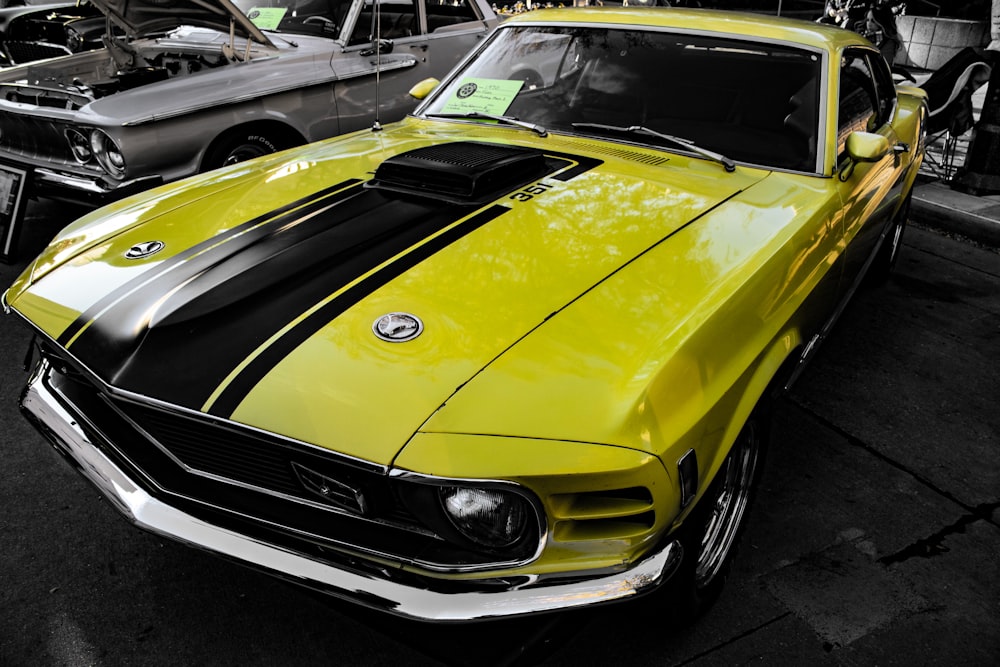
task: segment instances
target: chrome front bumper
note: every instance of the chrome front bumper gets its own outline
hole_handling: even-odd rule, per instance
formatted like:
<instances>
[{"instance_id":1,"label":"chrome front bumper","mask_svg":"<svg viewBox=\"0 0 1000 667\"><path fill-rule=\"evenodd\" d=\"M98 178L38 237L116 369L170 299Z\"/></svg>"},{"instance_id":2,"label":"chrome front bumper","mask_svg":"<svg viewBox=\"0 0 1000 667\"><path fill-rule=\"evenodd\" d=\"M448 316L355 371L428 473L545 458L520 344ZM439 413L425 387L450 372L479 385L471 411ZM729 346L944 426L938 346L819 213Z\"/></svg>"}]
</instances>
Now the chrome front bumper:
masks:
<instances>
[{"instance_id":1,"label":"chrome front bumper","mask_svg":"<svg viewBox=\"0 0 1000 667\"><path fill-rule=\"evenodd\" d=\"M34 373L22 396L21 409L62 455L132 523L151 532L229 558L287 580L363 605L409 618L438 622L478 620L576 608L628 598L657 588L670 578L681 562L682 546L671 540L624 571L609 573L574 572L572 582L563 577L522 577L523 583L507 587L454 592L462 582L446 581L448 591L434 590L435 579L425 577L420 580L427 587L419 588L332 563L206 522L150 495L94 445L68 407L45 382L45 373Z\"/></svg>"},{"instance_id":2,"label":"chrome front bumper","mask_svg":"<svg viewBox=\"0 0 1000 667\"><path fill-rule=\"evenodd\" d=\"M33 172L32 189L33 196L45 197L87 205L102 205L151 188L163 184L163 179L159 176L150 176L122 182L106 181L102 179L73 175L46 168L35 168Z\"/></svg>"}]
</instances>

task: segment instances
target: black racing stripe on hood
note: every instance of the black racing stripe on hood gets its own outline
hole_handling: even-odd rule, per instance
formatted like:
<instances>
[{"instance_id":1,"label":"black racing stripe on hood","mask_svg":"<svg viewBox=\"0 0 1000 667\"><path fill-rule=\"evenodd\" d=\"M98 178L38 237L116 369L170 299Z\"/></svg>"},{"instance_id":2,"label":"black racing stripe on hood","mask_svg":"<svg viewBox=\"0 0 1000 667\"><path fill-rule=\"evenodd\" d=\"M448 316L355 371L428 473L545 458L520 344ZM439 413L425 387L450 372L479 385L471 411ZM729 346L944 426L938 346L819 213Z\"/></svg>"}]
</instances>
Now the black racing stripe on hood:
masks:
<instances>
[{"instance_id":1,"label":"black racing stripe on hood","mask_svg":"<svg viewBox=\"0 0 1000 667\"><path fill-rule=\"evenodd\" d=\"M599 159L558 152L546 151L546 155L565 159L575 163L573 166L558 173L553 175L552 178L565 182L569 181L574 178L603 164L603 161Z\"/></svg>"},{"instance_id":2,"label":"black racing stripe on hood","mask_svg":"<svg viewBox=\"0 0 1000 667\"><path fill-rule=\"evenodd\" d=\"M56 340L60 345L67 346L80 331L100 314L129 294L150 284L167 272L176 271L179 266L184 266L190 269L195 266L187 263L189 259L215 245L229 240L270 219L276 219L286 213L304 206L320 207L328 203L327 197L334 193L341 192L341 196L350 196L350 191L340 192L352 186L359 186L361 179L348 179L306 197L289 203L258 217L241 224L221 234L212 237L162 262L142 276L140 281L127 283L109 293L100 299L77 318ZM189 278L186 274L175 279L181 280Z\"/></svg>"},{"instance_id":3,"label":"black racing stripe on hood","mask_svg":"<svg viewBox=\"0 0 1000 667\"><path fill-rule=\"evenodd\" d=\"M197 410L209 407L214 414L229 415L269 370L334 317L394 277L510 209L495 205L484 210L477 204L404 196L363 187L355 180L239 226L169 260L134 287L124 287L79 318L89 325L73 325L79 333L64 336L73 355L105 382L120 389ZM549 156L550 175L573 170L573 176L601 163L570 156ZM217 393L213 406L205 405Z\"/></svg>"},{"instance_id":4,"label":"black racing stripe on hood","mask_svg":"<svg viewBox=\"0 0 1000 667\"><path fill-rule=\"evenodd\" d=\"M198 410L229 374L279 331L325 298L414 245L475 212L475 208L465 205L443 205L433 200L400 199L358 187L349 196L318 210L294 211L239 238L191 259L189 264L127 295L97 318L70 346L71 353L112 386Z\"/></svg>"},{"instance_id":5,"label":"black racing stripe on hood","mask_svg":"<svg viewBox=\"0 0 1000 667\"><path fill-rule=\"evenodd\" d=\"M283 359L300 345L352 305L368 294L442 249L511 210L506 206L495 205L476 214L461 224L450 229L355 285L311 314L300 323L283 335L252 360L224 389L206 412L221 417L229 417L255 385Z\"/></svg>"}]
</instances>

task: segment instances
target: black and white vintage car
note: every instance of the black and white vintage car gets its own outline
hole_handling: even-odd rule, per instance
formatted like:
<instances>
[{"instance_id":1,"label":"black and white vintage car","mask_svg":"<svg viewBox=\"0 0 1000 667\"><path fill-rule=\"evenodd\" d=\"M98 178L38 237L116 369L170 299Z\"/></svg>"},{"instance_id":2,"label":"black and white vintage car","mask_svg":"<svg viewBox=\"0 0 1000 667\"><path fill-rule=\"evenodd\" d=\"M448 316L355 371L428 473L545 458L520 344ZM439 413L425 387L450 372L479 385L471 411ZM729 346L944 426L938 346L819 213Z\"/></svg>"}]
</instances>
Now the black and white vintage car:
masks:
<instances>
[{"instance_id":1,"label":"black and white vintage car","mask_svg":"<svg viewBox=\"0 0 1000 667\"><path fill-rule=\"evenodd\" d=\"M407 92L420 80L445 74L496 25L496 16L485 0L381 0L374 11L373 0L92 0L108 18L103 48L0 70L0 173L19 173L29 194L93 205L220 166L403 117L417 103Z\"/></svg>"},{"instance_id":2,"label":"black and white vintage car","mask_svg":"<svg viewBox=\"0 0 1000 667\"><path fill-rule=\"evenodd\" d=\"M24 3L18 6L0 9L0 67L8 67L102 47L102 39L107 27L105 16L88 0L55 3L51 0L19 0Z\"/></svg>"}]
</instances>

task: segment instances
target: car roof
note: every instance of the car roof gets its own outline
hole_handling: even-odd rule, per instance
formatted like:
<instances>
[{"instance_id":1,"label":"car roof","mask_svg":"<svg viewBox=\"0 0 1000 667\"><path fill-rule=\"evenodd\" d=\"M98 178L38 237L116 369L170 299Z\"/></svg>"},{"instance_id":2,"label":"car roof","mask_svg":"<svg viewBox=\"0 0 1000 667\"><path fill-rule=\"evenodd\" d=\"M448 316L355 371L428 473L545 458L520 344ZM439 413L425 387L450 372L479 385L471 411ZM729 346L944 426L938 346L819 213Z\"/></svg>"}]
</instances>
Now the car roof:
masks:
<instances>
[{"instance_id":1,"label":"car roof","mask_svg":"<svg viewBox=\"0 0 1000 667\"><path fill-rule=\"evenodd\" d=\"M542 23L547 24L618 24L670 28L694 32L708 32L793 43L828 51L835 51L848 45L868 45L867 41L855 33L841 28L803 20L760 14L721 10L632 7L576 7L533 11L511 17L504 24Z\"/></svg>"}]
</instances>

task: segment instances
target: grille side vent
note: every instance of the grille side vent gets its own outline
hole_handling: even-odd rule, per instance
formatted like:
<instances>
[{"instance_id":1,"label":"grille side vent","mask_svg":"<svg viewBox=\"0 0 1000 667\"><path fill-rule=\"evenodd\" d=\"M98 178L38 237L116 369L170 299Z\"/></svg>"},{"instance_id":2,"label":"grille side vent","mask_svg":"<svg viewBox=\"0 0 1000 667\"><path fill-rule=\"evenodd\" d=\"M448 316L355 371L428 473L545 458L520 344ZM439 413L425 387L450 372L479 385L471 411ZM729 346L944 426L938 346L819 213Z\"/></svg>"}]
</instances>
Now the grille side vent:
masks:
<instances>
[{"instance_id":1,"label":"grille side vent","mask_svg":"<svg viewBox=\"0 0 1000 667\"><path fill-rule=\"evenodd\" d=\"M547 160L540 151L521 147L475 142L455 142L421 148L394 156L384 161L377 169L373 180L368 183L369 187L405 194L424 196L457 203L481 203L526 184L544 175L548 170Z\"/></svg>"}]
</instances>

